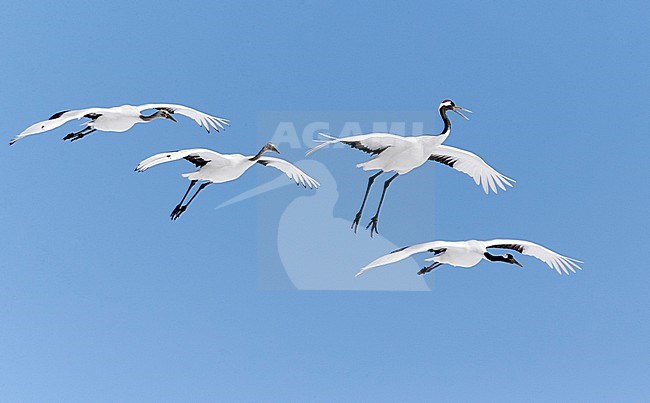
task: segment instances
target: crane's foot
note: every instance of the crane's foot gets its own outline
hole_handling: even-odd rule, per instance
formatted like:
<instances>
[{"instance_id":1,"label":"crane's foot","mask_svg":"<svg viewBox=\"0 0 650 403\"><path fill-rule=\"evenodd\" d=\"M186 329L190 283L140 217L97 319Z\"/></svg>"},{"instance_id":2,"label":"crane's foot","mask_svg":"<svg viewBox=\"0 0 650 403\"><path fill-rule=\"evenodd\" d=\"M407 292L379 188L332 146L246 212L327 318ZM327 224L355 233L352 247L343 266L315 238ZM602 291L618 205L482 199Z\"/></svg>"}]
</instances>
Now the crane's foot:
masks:
<instances>
[{"instance_id":1,"label":"crane's foot","mask_svg":"<svg viewBox=\"0 0 650 403\"><path fill-rule=\"evenodd\" d=\"M62 138L65 142L65 140L69 140L72 142L80 139L84 137L87 134L77 133L71 133Z\"/></svg>"},{"instance_id":2,"label":"crane's foot","mask_svg":"<svg viewBox=\"0 0 650 403\"><path fill-rule=\"evenodd\" d=\"M171 220L175 220L179 218L182 213L186 210L187 206L181 206L180 204L175 207L170 216Z\"/></svg>"},{"instance_id":3,"label":"crane's foot","mask_svg":"<svg viewBox=\"0 0 650 403\"><path fill-rule=\"evenodd\" d=\"M356 234L357 230L361 217L362 212L358 212L356 215L351 227Z\"/></svg>"},{"instance_id":4,"label":"crane's foot","mask_svg":"<svg viewBox=\"0 0 650 403\"><path fill-rule=\"evenodd\" d=\"M379 234L377 228L378 216L374 215L376 216L372 217L370 221L366 227L366 229L369 229L370 227L370 235L372 238L373 234L374 233Z\"/></svg>"},{"instance_id":5,"label":"crane's foot","mask_svg":"<svg viewBox=\"0 0 650 403\"><path fill-rule=\"evenodd\" d=\"M441 265L443 264L439 262L436 262L431 265L423 267L420 271L417 272L418 275L423 275L430 272L434 270Z\"/></svg>"}]
</instances>

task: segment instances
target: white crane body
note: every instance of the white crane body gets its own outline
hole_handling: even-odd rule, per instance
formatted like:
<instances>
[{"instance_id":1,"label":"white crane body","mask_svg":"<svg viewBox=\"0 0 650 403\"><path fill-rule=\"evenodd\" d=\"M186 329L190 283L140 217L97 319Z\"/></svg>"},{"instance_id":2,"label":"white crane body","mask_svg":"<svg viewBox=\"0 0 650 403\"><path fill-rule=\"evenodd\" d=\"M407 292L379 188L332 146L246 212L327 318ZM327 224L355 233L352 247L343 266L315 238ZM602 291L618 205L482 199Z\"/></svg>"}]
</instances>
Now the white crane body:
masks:
<instances>
[{"instance_id":1,"label":"white crane body","mask_svg":"<svg viewBox=\"0 0 650 403\"><path fill-rule=\"evenodd\" d=\"M559 274L576 273L576 269L582 270L578 264L583 262L559 254L538 244L529 241L509 239L496 239L487 241L470 240L466 241L433 241L400 248L388 254L378 258L361 269L356 275L358 276L373 268L397 262L419 253L433 253L432 257L426 258L425 261L435 262L431 265L423 268L418 274L424 274L443 264L447 264L455 267L468 268L476 266L483 260L494 262L502 262L522 266L511 254L497 255L491 254L490 249L506 249L513 250L525 255L534 257L542 261Z\"/></svg>"},{"instance_id":2,"label":"white crane body","mask_svg":"<svg viewBox=\"0 0 650 403\"><path fill-rule=\"evenodd\" d=\"M290 162L277 158L263 156L268 151L279 152L273 144L267 143L255 156L245 156L241 154L223 154L207 149L190 149L161 153L152 156L139 163L135 170L141 172L162 163L184 159L194 164L198 169L193 172L181 174L191 182L181 201L171 213L171 219L175 220L184 212L187 207L203 188L212 183L223 183L235 180L254 165L259 164L275 168L287 175L289 179L304 187L319 188L319 183ZM200 181L204 182L184 206L183 203L193 186Z\"/></svg>"},{"instance_id":3,"label":"white crane body","mask_svg":"<svg viewBox=\"0 0 650 403\"><path fill-rule=\"evenodd\" d=\"M507 186L511 186L515 181L498 172L475 154L442 144L447 138L451 131L451 123L447 115L448 111L456 112L464 118L468 119L462 112L472 112L455 104L447 99L440 104L438 110L444 123L443 131L437 135L425 135L408 137L387 133L374 133L338 138L322 133L326 140L317 140L320 144L308 150L307 155L333 144L341 143L373 155L371 159L356 165L366 171L380 171L370 177L361 206L353 222L352 227L356 232L367 198L370 189L376 177L383 173L395 173L385 182L377 210L366 227L370 229L370 235L378 233L377 226L378 218L387 188L397 176L406 174L422 165L428 161L433 161L447 165L472 177L476 184L482 186L485 193L493 192L498 194L498 189L505 190Z\"/></svg>"},{"instance_id":4,"label":"white crane body","mask_svg":"<svg viewBox=\"0 0 650 403\"><path fill-rule=\"evenodd\" d=\"M126 105L111 107L98 107L76 110L69 110L56 113L46 120L35 123L16 136L10 141L10 145L23 138L32 135L41 133L55 129L72 120L86 118L90 120L83 123L84 129L75 133L69 134L62 139L74 141L80 139L96 130L106 132L124 132L130 129L137 123L146 123L159 118L176 121L173 115L178 114L186 116L194 120L198 125L204 127L209 133L211 127L217 131L224 129L230 123L227 119L216 117L182 105L174 104L145 104L140 106ZM152 109L157 111L150 115L142 115L143 111Z\"/></svg>"}]
</instances>

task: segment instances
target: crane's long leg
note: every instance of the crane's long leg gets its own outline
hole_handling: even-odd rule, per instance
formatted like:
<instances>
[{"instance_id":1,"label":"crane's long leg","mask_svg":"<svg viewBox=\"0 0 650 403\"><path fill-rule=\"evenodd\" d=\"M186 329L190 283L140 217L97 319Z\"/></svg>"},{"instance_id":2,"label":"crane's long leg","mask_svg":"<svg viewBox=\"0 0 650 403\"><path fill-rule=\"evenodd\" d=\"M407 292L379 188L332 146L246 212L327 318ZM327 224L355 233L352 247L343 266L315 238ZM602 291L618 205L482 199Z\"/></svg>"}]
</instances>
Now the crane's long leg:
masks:
<instances>
[{"instance_id":1,"label":"crane's long leg","mask_svg":"<svg viewBox=\"0 0 650 403\"><path fill-rule=\"evenodd\" d=\"M420 275L426 274L427 273L433 270L439 266L443 264L444 263L436 262L429 266L424 267L420 270L419 270L417 274Z\"/></svg>"},{"instance_id":2,"label":"crane's long leg","mask_svg":"<svg viewBox=\"0 0 650 403\"><path fill-rule=\"evenodd\" d=\"M189 186L182 199L174 209L171 214L172 219L176 219L173 217L176 216L176 218L180 215L180 211L182 207L182 205L185 199L194 185L199 181L195 180L192 180Z\"/></svg>"},{"instance_id":3,"label":"crane's long leg","mask_svg":"<svg viewBox=\"0 0 650 403\"><path fill-rule=\"evenodd\" d=\"M71 133L67 135L62 139L65 140L69 140L74 141L80 139L89 134L97 130L88 126L83 129L75 133Z\"/></svg>"},{"instance_id":4,"label":"crane's long leg","mask_svg":"<svg viewBox=\"0 0 650 403\"><path fill-rule=\"evenodd\" d=\"M392 181L400 174L397 173L391 177L386 181L385 181L382 193L376 214L371 219L371 220L366 227L366 229L370 228L371 233L370 234L372 238L373 232L378 234L377 227L377 223L380 211L387 189Z\"/></svg>"},{"instance_id":5,"label":"crane's long leg","mask_svg":"<svg viewBox=\"0 0 650 403\"><path fill-rule=\"evenodd\" d=\"M201 184L195 193L185 205L178 208L178 210L176 209L172 212L171 217L172 220L176 220L187 208L192 201L193 201L200 191L210 184L210 182L203 182L205 183ZM192 182L196 183L196 180ZM188 191L189 193L189 188Z\"/></svg>"},{"instance_id":6,"label":"crane's long leg","mask_svg":"<svg viewBox=\"0 0 650 403\"><path fill-rule=\"evenodd\" d=\"M369 177L366 191L360 208L353 222L351 227L354 231L356 233L358 225L362 215L362 212L364 208L369 192L370 189L374 181L379 175L383 173L383 171L381 171Z\"/></svg>"}]
</instances>

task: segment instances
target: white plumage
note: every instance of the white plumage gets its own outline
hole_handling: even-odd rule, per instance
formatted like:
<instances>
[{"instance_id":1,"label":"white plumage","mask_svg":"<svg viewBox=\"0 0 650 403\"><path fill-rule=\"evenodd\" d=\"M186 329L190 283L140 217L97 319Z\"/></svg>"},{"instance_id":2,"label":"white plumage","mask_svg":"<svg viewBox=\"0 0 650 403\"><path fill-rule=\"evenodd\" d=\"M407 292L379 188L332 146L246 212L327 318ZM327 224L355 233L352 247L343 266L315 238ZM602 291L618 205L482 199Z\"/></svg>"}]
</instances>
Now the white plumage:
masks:
<instances>
[{"instance_id":1,"label":"white plumage","mask_svg":"<svg viewBox=\"0 0 650 403\"><path fill-rule=\"evenodd\" d=\"M366 171L375 170L380 171L369 178L368 185L361 207L353 223L353 227L356 231L370 188L376 177L385 172L396 172L393 176L385 182L384 187L377 212L366 228L372 226L370 235L377 232L377 220L386 190L392 181L399 175L403 175L422 165L428 161L435 161L449 166L472 177L477 185L481 185L486 194L491 191L497 194L499 188L503 190L513 186L514 180L496 171L478 156L470 152L456 148L442 145L451 132L451 123L447 115L447 111L455 112L467 119L461 111L472 112L466 109L456 105L450 100L444 100L439 106L439 112L445 125L443 131L438 135L427 135L407 137L388 133L374 133L338 138L320 133L328 140L318 140L320 144L308 150L307 155L319 150L331 144L342 143L373 155L372 159L356 165Z\"/></svg>"},{"instance_id":2,"label":"white plumage","mask_svg":"<svg viewBox=\"0 0 650 403\"><path fill-rule=\"evenodd\" d=\"M278 158L262 156L265 152L270 151L279 152L272 143L267 143L255 156L246 156L239 154L223 154L207 149L189 149L157 154L146 159L139 163L135 170L141 172L159 164L181 159L185 159L196 165L199 169L190 173L183 174L191 183L183 198L173 211L170 217L174 220L178 218L200 191L210 183L222 183L231 181L238 178L251 167L256 164L273 167L281 171L297 184L305 187L316 188L320 186L317 181L289 162ZM190 190L199 181L205 181L199 188L186 205L182 205Z\"/></svg>"},{"instance_id":3,"label":"white plumage","mask_svg":"<svg viewBox=\"0 0 650 403\"><path fill-rule=\"evenodd\" d=\"M75 133L71 133L64 137L64 140L77 140L91 133L96 130L108 132L123 132L128 130L136 124L148 122L157 118L162 118L176 121L173 115L178 114L186 116L194 120L198 125L203 127L209 132L212 127L217 131L222 130L230 123L227 119L213 116L182 105L170 104L146 104L138 106L125 105L107 108L90 108L79 110L72 110L60 112L55 114L47 120L33 124L10 141L10 145L27 136L44 132L55 129L72 120L86 118L91 119L84 123L84 129ZM149 116L142 115L142 111L151 110L157 111Z\"/></svg>"},{"instance_id":4,"label":"white plumage","mask_svg":"<svg viewBox=\"0 0 650 403\"><path fill-rule=\"evenodd\" d=\"M401 175L405 174L431 160L442 163L468 175L474 179L475 183L482 186L487 195L491 189L494 193L498 193L498 187L505 191L507 186L512 187L514 180L500 173L490 166L480 157L470 152L457 148L439 144L445 139L440 136L422 136L404 137L388 133L372 133L341 138L337 138L321 133L325 137L329 139L308 151L308 155L330 144L343 143L366 152L377 154L373 158L356 166L365 170L380 170L384 172L395 172Z\"/></svg>"},{"instance_id":5,"label":"white plumage","mask_svg":"<svg viewBox=\"0 0 650 403\"><path fill-rule=\"evenodd\" d=\"M443 264L447 264L458 267L468 268L477 265L481 260L496 261L522 266L511 254L499 255L492 255L487 249L508 249L517 251L522 254L535 257L545 263L559 274L573 272L582 268L577 263L584 263L578 260L561 255L542 246L528 241L508 239L493 239L495 240L483 241L472 240L466 241L436 241L418 244L399 249L377 259L367 265L356 274L358 276L371 269L400 261L418 253L429 252L435 255L424 260L435 263L422 269L418 274L424 274Z\"/></svg>"}]
</instances>

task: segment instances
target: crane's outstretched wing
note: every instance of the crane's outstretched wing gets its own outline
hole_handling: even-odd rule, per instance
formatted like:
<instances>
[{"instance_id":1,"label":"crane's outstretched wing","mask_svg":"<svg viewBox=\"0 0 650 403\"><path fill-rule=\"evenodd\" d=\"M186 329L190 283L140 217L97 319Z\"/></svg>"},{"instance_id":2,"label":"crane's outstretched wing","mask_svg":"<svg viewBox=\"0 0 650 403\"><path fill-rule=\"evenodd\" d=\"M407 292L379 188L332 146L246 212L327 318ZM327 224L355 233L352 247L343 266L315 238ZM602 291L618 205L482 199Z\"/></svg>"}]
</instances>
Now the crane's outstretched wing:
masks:
<instances>
[{"instance_id":1,"label":"crane's outstretched wing","mask_svg":"<svg viewBox=\"0 0 650 403\"><path fill-rule=\"evenodd\" d=\"M443 145L439 145L429 159L449 166L472 177L477 185L481 185L486 194L489 193L490 188L494 193L498 193L497 186L505 191L506 189L505 185L512 187L514 180L498 172L478 156L470 152L460 149Z\"/></svg>"},{"instance_id":2,"label":"crane's outstretched wing","mask_svg":"<svg viewBox=\"0 0 650 403\"><path fill-rule=\"evenodd\" d=\"M564 273L569 274L569 270L576 274L575 269L583 270L577 263L584 263L575 259L563 256L542 246L529 241L506 239L496 239L483 242L486 248L492 248L509 249L514 250L525 255L532 256L543 261L550 267L555 270L560 274Z\"/></svg>"},{"instance_id":3,"label":"crane's outstretched wing","mask_svg":"<svg viewBox=\"0 0 650 403\"><path fill-rule=\"evenodd\" d=\"M209 162L218 163L223 160L224 164L228 162L223 155L208 149L200 149L190 149L160 153L152 156L140 162L135 169L137 171L142 172L156 165L167 162L183 159L188 160L196 166L201 167L205 165Z\"/></svg>"},{"instance_id":4,"label":"crane's outstretched wing","mask_svg":"<svg viewBox=\"0 0 650 403\"><path fill-rule=\"evenodd\" d=\"M219 117L212 116L188 107L182 105L170 104L145 104L137 107L141 112L147 109L154 109L163 110L163 109L172 114L180 114L188 117L192 119L200 126L204 127L209 133L211 125L217 132L226 128L224 127L229 125L229 120Z\"/></svg>"},{"instance_id":5,"label":"crane's outstretched wing","mask_svg":"<svg viewBox=\"0 0 650 403\"><path fill-rule=\"evenodd\" d=\"M373 261L361 269L355 276L358 276L373 268L397 262L407 258L415 254L425 252L438 253L443 253L446 248L450 246L450 243L445 241L434 241L432 242L428 242L405 247L398 249Z\"/></svg>"},{"instance_id":6,"label":"crane's outstretched wing","mask_svg":"<svg viewBox=\"0 0 650 403\"><path fill-rule=\"evenodd\" d=\"M378 154L380 153L389 147L408 142L404 137L388 133L372 133L360 135L338 138L322 133L318 133L329 140L314 140L317 142L322 143L306 151L306 156L331 144L342 143L370 154Z\"/></svg>"},{"instance_id":7,"label":"crane's outstretched wing","mask_svg":"<svg viewBox=\"0 0 650 403\"><path fill-rule=\"evenodd\" d=\"M317 188L321 185L317 181L309 176L297 167L285 160L272 157L261 157L256 162L266 166L271 166L283 172L291 179L295 181L299 185L303 185L304 187Z\"/></svg>"},{"instance_id":8,"label":"crane's outstretched wing","mask_svg":"<svg viewBox=\"0 0 650 403\"><path fill-rule=\"evenodd\" d=\"M106 108L86 108L88 109L76 110L71 110L59 112L53 115L49 119L35 123L16 136L10 141L10 145L14 144L17 141L27 136L44 132L55 129L72 120L86 117L91 118L95 118L103 112Z\"/></svg>"}]
</instances>

